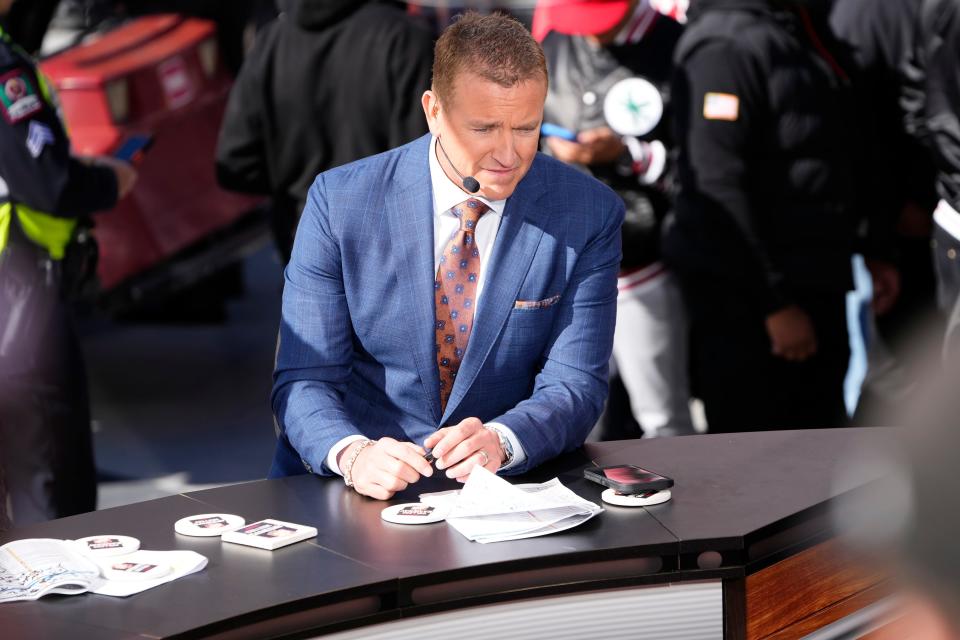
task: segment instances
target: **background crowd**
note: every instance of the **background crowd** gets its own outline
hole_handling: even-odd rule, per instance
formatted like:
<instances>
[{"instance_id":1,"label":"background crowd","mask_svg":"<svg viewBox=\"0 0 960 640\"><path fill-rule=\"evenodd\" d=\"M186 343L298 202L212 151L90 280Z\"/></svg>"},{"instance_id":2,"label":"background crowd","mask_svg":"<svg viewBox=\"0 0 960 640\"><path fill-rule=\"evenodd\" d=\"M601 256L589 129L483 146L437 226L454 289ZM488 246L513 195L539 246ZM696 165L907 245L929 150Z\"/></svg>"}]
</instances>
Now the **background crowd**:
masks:
<instances>
[{"instance_id":1,"label":"background crowd","mask_svg":"<svg viewBox=\"0 0 960 640\"><path fill-rule=\"evenodd\" d=\"M593 438L611 439L773 429L889 424L891 398L908 399L916 390L914 353L933 342L945 377L960 342L960 24L955 0L691 0L691 4L659 0L544 0L500 4L528 26L546 53L550 79L540 149L610 185L626 204L610 400ZM268 196L275 249L286 262L312 179L322 171L396 147L427 132L420 97L430 86L434 38L462 8L451 3L310 0L193 2L68 2L88 20L96 13L114 19L160 11L187 12L218 21L222 57L236 74L214 161L219 182L230 190ZM58 2L14 2L5 24L11 40L36 53ZM0 441L0 498L21 490L10 470L18 456L9 438ZM85 510L92 504L56 504L58 492L48 493L48 518ZM859 403L850 403L851 372L866 369ZM55 384L84 385L81 375ZM4 413L0 427L10 429L12 412Z\"/></svg>"},{"instance_id":2,"label":"background crowd","mask_svg":"<svg viewBox=\"0 0 960 640\"><path fill-rule=\"evenodd\" d=\"M710 432L849 425L854 407L845 398L852 338L874 363L885 353L884 366L869 366L857 417L860 425L884 420L864 410L910 391L904 368L919 325L943 337L955 334L947 320L956 314L956 214L951 203L956 120L951 99L951 4L905 0L694 0L692 6L627 0L620 2L542 2L533 7L507 7L528 23L547 54L550 76L542 151L579 167L613 187L626 202L612 398L595 436L609 438L693 433L690 398L701 400ZM426 131L416 98L429 86L431 37L456 11L392 4L303 0L262 32L237 80L221 135L216 166L222 183L231 188L272 196L277 247L286 256L307 189L315 173L387 149ZM847 309L854 278L854 254L865 257L873 309ZM317 112L335 116L309 120Z\"/></svg>"}]
</instances>

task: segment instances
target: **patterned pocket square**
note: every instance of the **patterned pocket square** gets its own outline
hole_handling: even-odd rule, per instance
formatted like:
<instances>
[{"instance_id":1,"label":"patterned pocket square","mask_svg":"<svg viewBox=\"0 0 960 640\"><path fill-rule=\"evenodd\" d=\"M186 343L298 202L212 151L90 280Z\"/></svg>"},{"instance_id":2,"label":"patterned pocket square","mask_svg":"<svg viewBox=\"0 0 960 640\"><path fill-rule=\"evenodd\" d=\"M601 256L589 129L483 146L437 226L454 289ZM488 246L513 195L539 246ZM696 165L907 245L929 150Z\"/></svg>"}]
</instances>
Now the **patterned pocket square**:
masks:
<instances>
[{"instance_id":1,"label":"patterned pocket square","mask_svg":"<svg viewBox=\"0 0 960 640\"><path fill-rule=\"evenodd\" d=\"M557 303L560 299L561 295L556 295L545 299L536 301L516 300L514 308L517 309L540 309L549 307Z\"/></svg>"}]
</instances>

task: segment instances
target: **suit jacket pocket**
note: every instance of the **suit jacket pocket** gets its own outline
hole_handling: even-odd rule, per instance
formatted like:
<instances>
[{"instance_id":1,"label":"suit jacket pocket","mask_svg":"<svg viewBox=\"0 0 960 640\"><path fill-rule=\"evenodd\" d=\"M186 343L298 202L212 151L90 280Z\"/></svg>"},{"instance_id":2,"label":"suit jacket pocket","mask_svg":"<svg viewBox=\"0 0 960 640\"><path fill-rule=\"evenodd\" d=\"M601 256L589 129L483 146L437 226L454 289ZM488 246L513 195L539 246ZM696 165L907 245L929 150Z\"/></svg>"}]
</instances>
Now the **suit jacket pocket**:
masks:
<instances>
[{"instance_id":1,"label":"suit jacket pocket","mask_svg":"<svg viewBox=\"0 0 960 640\"><path fill-rule=\"evenodd\" d=\"M521 360L528 359L532 362L539 360L543 354L556 317L556 312L559 307L556 303L560 296L556 296L550 299L539 301L516 301L527 302L526 306L515 305L508 318L501 346L515 356L519 356Z\"/></svg>"},{"instance_id":2,"label":"suit jacket pocket","mask_svg":"<svg viewBox=\"0 0 960 640\"><path fill-rule=\"evenodd\" d=\"M516 300L514 307L515 310L534 310L547 308L552 306L559 302L561 295L555 295L541 300Z\"/></svg>"}]
</instances>

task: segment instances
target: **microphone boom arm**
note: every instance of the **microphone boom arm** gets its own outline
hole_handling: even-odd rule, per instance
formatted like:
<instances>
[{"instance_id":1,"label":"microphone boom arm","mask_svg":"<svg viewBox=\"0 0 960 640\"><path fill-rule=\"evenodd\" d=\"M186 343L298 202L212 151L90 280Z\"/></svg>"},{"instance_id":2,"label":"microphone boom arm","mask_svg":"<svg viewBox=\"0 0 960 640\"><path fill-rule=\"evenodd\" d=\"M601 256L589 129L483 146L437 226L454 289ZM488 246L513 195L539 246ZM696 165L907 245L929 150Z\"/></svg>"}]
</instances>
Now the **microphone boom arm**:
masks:
<instances>
[{"instance_id":1,"label":"microphone boom arm","mask_svg":"<svg viewBox=\"0 0 960 640\"><path fill-rule=\"evenodd\" d=\"M474 176L463 176L454 165L445 150L439 137L437 137L437 143L448 163L455 173L461 179L464 190L472 194L477 193L480 189L480 185Z\"/></svg>"}]
</instances>

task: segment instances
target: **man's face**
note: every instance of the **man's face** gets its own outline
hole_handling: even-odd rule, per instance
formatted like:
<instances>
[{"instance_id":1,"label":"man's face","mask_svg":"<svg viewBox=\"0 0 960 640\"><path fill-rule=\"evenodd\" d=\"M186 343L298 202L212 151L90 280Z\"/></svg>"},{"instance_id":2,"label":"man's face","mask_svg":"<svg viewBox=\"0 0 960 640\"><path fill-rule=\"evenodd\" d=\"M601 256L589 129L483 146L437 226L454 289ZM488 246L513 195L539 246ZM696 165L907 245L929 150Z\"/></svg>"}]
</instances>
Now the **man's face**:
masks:
<instances>
[{"instance_id":1,"label":"man's face","mask_svg":"<svg viewBox=\"0 0 960 640\"><path fill-rule=\"evenodd\" d=\"M508 89L467 71L455 77L453 96L442 103L433 91L424 92L423 105L431 132L439 138L452 163L462 175L475 177L481 186L480 193L491 200L501 200L511 195L532 164L538 149L539 132L546 95L546 82L542 79L526 80ZM457 184L462 184L441 151L437 156L447 176Z\"/></svg>"}]
</instances>

